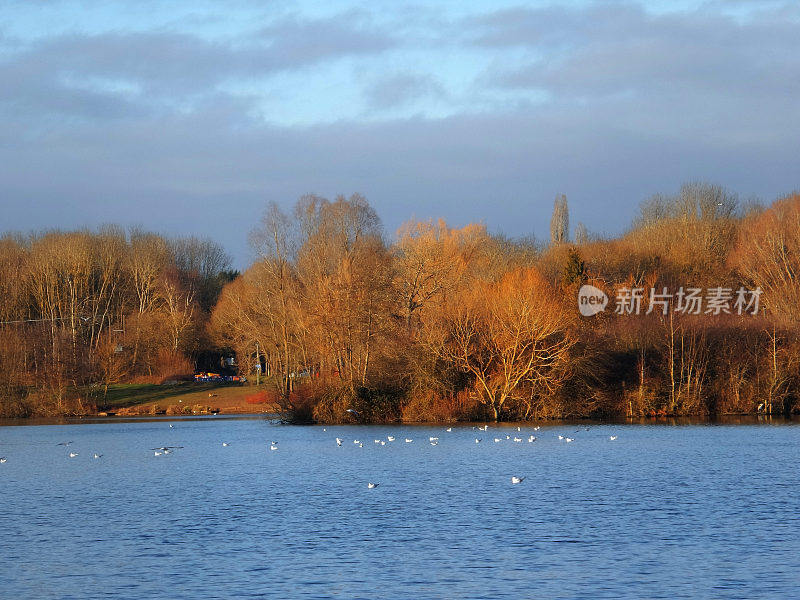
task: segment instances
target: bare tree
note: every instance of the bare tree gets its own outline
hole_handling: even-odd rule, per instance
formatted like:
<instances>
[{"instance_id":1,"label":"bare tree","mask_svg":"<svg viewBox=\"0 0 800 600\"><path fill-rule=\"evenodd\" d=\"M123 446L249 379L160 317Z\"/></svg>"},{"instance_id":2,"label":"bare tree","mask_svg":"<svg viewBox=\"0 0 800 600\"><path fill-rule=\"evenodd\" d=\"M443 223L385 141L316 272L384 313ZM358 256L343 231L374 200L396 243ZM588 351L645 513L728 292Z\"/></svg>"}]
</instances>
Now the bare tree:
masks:
<instances>
[{"instance_id":1,"label":"bare tree","mask_svg":"<svg viewBox=\"0 0 800 600\"><path fill-rule=\"evenodd\" d=\"M575 227L574 236L575 243L580 245L585 244L589 241L589 233L587 228L584 224L579 222Z\"/></svg>"},{"instance_id":2,"label":"bare tree","mask_svg":"<svg viewBox=\"0 0 800 600\"><path fill-rule=\"evenodd\" d=\"M798 310L800 306L800 272L800 192L776 202L767 210L746 221L740 232L738 244L733 257L734 263L744 276L763 291L763 304L778 317L792 323L800 322Z\"/></svg>"},{"instance_id":3,"label":"bare tree","mask_svg":"<svg viewBox=\"0 0 800 600\"><path fill-rule=\"evenodd\" d=\"M398 241L394 248L396 268L395 275L395 286L404 315L408 334L412 333L414 316L430 302L445 295L460 283L489 239L484 226L480 225L469 225L461 229L451 229L440 219L437 223L411 221L402 226L398 233Z\"/></svg>"},{"instance_id":4,"label":"bare tree","mask_svg":"<svg viewBox=\"0 0 800 600\"><path fill-rule=\"evenodd\" d=\"M231 259L221 246L208 238L199 238L194 236L176 238L169 241L169 245L175 266L182 279L185 288L195 294L199 307L204 311L210 311L213 307L225 282L223 274L231 268Z\"/></svg>"},{"instance_id":5,"label":"bare tree","mask_svg":"<svg viewBox=\"0 0 800 600\"><path fill-rule=\"evenodd\" d=\"M558 194L554 202L554 207L550 225L550 235L552 244L558 244L567 242L569 234L569 215L566 194Z\"/></svg>"},{"instance_id":6,"label":"bare tree","mask_svg":"<svg viewBox=\"0 0 800 600\"><path fill-rule=\"evenodd\" d=\"M296 210L301 226L303 241L298 253L298 267L303 286L303 304L308 314L309 331L316 340L317 351L322 358L328 357L340 379L352 390L367 382L376 347L375 342L386 329L392 277L391 259L383 241L380 222L376 214L363 197L356 194L347 199L341 196L332 202L314 197L302 198Z\"/></svg>"},{"instance_id":7,"label":"bare tree","mask_svg":"<svg viewBox=\"0 0 800 600\"><path fill-rule=\"evenodd\" d=\"M274 349L277 356L281 377L280 392L284 401L288 401L292 386L291 372L300 364L293 355L297 348L296 339L297 325L295 321L299 284L293 263L293 259L296 252L296 238L290 221L275 203L270 203L262 218L260 227L251 234L251 243L262 259L254 266L253 277L249 278L262 293L263 317L268 321L272 343L269 347Z\"/></svg>"},{"instance_id":8,"label":"bare tree","mask_svg":"<svg viewBox=\"0 0 800 600\"><path fill-rule=\"evenodd\" d=\"M538 391L546 390L552 393L554 384L558 379L558 369L566 364L570 349L576 341L571 331L571 317L564 309L553 290L535 269L511 271L497 283L481 286L461 299L454 307L444 324L446 339L439 349L443 357L474 377L476 393L479 401L487 406L495 420L499 419L507 400L524 393L523 388L531 387Z\"/></svg>"}]
</instances>

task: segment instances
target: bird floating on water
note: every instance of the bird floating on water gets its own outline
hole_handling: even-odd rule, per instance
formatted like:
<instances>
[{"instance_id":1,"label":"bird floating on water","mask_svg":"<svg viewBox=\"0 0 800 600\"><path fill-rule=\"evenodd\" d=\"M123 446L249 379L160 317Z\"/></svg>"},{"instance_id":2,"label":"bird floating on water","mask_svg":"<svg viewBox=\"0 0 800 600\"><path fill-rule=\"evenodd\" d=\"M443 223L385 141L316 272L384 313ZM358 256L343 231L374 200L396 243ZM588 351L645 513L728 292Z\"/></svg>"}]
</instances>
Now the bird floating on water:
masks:
<instances>
[{"instance_id":1,"label":"bird floating on water","mask_svg":"<svg viewBox=\"0 0 800 600\"><path fill-rule=\"evenodd\" d=\"M390 442L395 441L395 437L393 436L387 436L387 440Z\"/></svg>"},{"instance_id":2,"label":"bird floating on water","mask_svg":"<svg viewBox=\"0 0 800 600\"><path fill-rule=\"evenodd\" d=\"M164 453L163 452L159 451L154 451L154 456L160 456Z\"/></svg>"},{"instance_id":3,"label":"bird floating on water","mask_svg":"<svg viewBox=\"0 0 800 600\"><path fill-rule=\"evenodd\" d=\"M475 443L477 444L481 442L481 439L479 438L475 438Z\"/></svg>"},{"instance_id":4,"label":"bird floating on water","mask_svg":"<svg viewBox=\"0 0 800 600\"><path fill-rule=\"evenodd\" d=\"M429 437L429 441L437 441L440 439L437 437Z\"/></svg>"},{"instance_id":5,"label":"bird floating on water","mask_svg":"<svg viewBox=\"0 0 800 600\"><path fill-rule=\"evenodd\" d=\"M558 439L561 440L565 439L564 438L564 436L560 435L558 435Z\"/></svg>"},{"instance_id":6,"label":"bird floating on water","mask_svg":"<svg viewBox=\"0 0 800 600\"><path fill-rule=\"evenodd\" d=\"M0 457L0 464L8 462L6 457Z\"/></svg>"},{"instance_id":7,"label":"bird floating on water","mask_svg":"<svg viewBox=\"0 0 800 600\"><path fill-rule=\"evenodd\" d=\"M56 444L59 446L68 446L74 442L70 441L67 441L69 442L63 442Z\"/></svg>"},{"instance_id":8,"label":"bird floating on water","mask_svg":"<svg viewBox=\"0 0 800 600\"><path fill-rule=\"evenodd\" d=\"M536 439L536 437L532 435L528 438L528 442L531 443L535 441Z\"/></svg>"},{"instance_id":9,"label":"bird floating on water","mask_svg":"<svg viewBox=\"0 0 800 600\"><path fill-rule=\"evenodd\" d=\"M521 438L515 437L514 436L513 440L515 443L519 443L523 441Z\"/></svg>"},{"instance_id":10,"label":"bird floating on water","mask_svg":"<svg viewBox=\"0 0 800 600\"><path fill-rule=\"evenodd\" d=\"M224 447L228 447L229 445L230 444L226 442L222 442L222 446Z\"/></svg>"},{"instance_id":11,"label":"bird floating on water","mask_svg":"<svg viewBox=\"0 0 800 600\"><path fill-rule=\"evenodd\" d=\"M336 440L337 446L341 446L342 445L342 441L341 439L337 437Z\"/></svg>"},{"instance_id":12,"label":"bird floating on water","mask_svg":"<svg viewBox=\"0 0 800 600\"><path fill-rule=\"evenodd\" d=\"M354 440L353 443L355 444L359 444L362 443L358 440Z\"/></svg>"},{"instance_id":13,"label":"bird floating on water","mask_svg":"<svg viewBox=\"0 0 800 600\"><path fill-rule=\"evenodd\" d=\"M405 438L405 443L412 443L413 441L413 439L407 438Z\"/></svg>"},{"instance_id":14,"label":"bird floating on water","mask_svg":"<svg viewBox=\"0 0 800 600\"><path fill-rule=\"evenodd\" d=\"M102 454L94 453L93 457L94 459L98 459L102 457L103 456Z\"/></svg>"},{"instance_id":15,"label":"bird floating on water","mask_svg":"<svg viewBox=\"0 0 800 600\"><path fill-rule=\"evenodd\" d=\"M494 438L494 442L497 443L501 441L501 439L499 438Z\"/></svg>"},{"instance_id":16,"label":"bird floating on water","mask_svg":"<svg viewBox=\"0 0 800 600\"><path fill-rule=\"evenodd\" d=\"M564 441L568 443L574 441L574 438L571 438L567 437L563 439L565 440Z\"/></svg>"},{"instance_id":17,"label":"bird floating on water","mask_svg":"<svg viewBox=\"0 0 800 600\"><path fill-rule=\"evenodd\" d=\"M618 436L610 436L610 441L612 441L616 440Z\"/></svg>"},{"instance_id":18,"label":"bird floating on water","mask_svg":"<svg viewBox=\"0 0 800 600\"><path fill-rule=\"evenodd\" d=\"M524 481L525 477L512 476L511 479L511 483L514 484L518 484Z\"/></svg>"},{"instance_id":19,"label":"bird floating on water","mask_svg":"<svg viewBox=\"0 0 800 600\"><path fill-rule=\"evenodd\" d=\"M430 442L431 445L434 446L438 445L438 441L436 440Z\"/></svg>"},{"instance_id":20,"label":"bird floating on water","mask_svg":"<svg viewBox=\"0 0 800 600\"><path fill-rule=\"evenodd\" d=\"M452 427L450 427L446 429L446 432L450 432L452 431Z\"/></svg>"},{"instance_id":21,"label":"bird floating on water","mask_svg":"<svg viewBox=\"0 0 800 600\"><path fill-rule=\"evenodd\" d=\"M78 456L78 453L72 452L69 453L69 458L73 458Z\"/></svg>"},{"instance_id":22,"label":"bird floating on water","mask_svg":"<svg viewBox=\"0 0 800 600\"><path fill-rule=\"evenodd\" d=\"M368 489L373 489L377 487L378 487L379 484L378 483L368 482Z\"/></svg>"}]
</instances>

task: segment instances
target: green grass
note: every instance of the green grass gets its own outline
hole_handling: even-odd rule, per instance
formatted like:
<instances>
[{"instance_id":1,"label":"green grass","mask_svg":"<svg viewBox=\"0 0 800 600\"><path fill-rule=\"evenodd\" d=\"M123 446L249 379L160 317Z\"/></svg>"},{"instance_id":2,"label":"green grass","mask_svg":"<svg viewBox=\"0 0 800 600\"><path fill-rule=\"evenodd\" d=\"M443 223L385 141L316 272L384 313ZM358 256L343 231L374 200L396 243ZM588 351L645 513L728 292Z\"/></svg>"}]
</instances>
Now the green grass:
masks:
<instances>
[{"instance_id":1,"label":"green grass","mask_svg":"<svg viewBox=\"0 0 800 600\"><path fill-rule=\"evenodd\" d=\"M203 393L228 387L244 387L240 384L222 383L212 383L208 382L202 383L187 382L171 385L143 384L114 384L109 386L108 393L104 401L101 399L98 405L103 404L98 410L105 411L149 403L176 400L181 397L190 395L194 397Z\"/></svg>"}]
</instances>

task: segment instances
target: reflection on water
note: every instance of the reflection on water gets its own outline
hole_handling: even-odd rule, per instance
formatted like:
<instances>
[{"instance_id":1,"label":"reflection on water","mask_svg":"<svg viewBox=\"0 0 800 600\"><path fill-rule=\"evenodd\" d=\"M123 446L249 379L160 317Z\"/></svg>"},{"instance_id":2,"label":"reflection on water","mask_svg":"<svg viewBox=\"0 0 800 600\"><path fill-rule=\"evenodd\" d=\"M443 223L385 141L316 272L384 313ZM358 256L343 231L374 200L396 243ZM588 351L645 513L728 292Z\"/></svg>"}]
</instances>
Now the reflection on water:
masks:
<instances>
[{"instance_id":1,"label":"reflection on water","mask_svg":"<svg viewBox=\"0 0 800 600\"><path fill-rule=\"evenodd\" d=\"M463 427L363 426L291 427L264 420L215 418L172 420L142 419L67 425L0 427L0 488L3 500L3 526L0 530L0 578L3 598L554 598L772 598L793 596L800 584L800 525L796 503L800 429L793 423L679 426L567 423L533 426L490 426L486 432ZM160 447L176 447L171 453L154 456ZM521 484L511 485L511 475L527 477Z\"/></svg>"}]
</instances>

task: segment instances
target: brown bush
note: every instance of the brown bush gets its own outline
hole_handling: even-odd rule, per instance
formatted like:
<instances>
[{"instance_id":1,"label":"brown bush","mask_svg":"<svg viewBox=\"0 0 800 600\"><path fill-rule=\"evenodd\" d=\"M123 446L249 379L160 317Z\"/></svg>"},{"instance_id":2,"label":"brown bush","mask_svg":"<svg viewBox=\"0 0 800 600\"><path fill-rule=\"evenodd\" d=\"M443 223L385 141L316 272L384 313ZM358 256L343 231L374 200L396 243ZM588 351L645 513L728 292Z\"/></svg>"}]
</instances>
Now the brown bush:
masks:
<instances>
[{"instance_id":1,"label":"brown bush","mask_svg":"<svg viewBox=\"0 0 800 600\"><path fill-rule=\"evenodd\" d=\"M300 386L291 392L289 399L289 414L291 422L300 423L309 423L315 420L314 415L317 399L314 394L311 386Z\"/></svg>"},{"instance_id":2,"label":"brown bush","mask_svg":"<svg viewBox=\"0 0 800 600\"><path fill-rule=\"evenodd\" d=\"M402 420L406 422L449 422L473 418L479 412L480 406L473 394L468 390L462 390L458 392L441 394L433 391L426 391L412 396L410 400L404 407L402 413Z\"/></svg>"},{"instance_id":3,"label":"brown bush","mask_svg":"<svg viewBox=\"0 0 800 600\"><path fill-rule=\"evenodd\" d=\"M194 371L194 366L181 352L165 348L160 348L157 355L158 356L155 371L156 378L158 383L162 383L171 380L180 380L190 378Z\"/></svg>"},{"instance_id":4,"label":"brown bush","mask_svg":"<svg viewBox=\"0 0 800 600\"><path fill-rule=\"evenodd\" d=\"M315 400L312 411L312 417L314 421L323 423L349 422L347 409L351 407L352 399L345 388L336 386L317 386L314 391Z\"/></svg>"}]
</instances>

